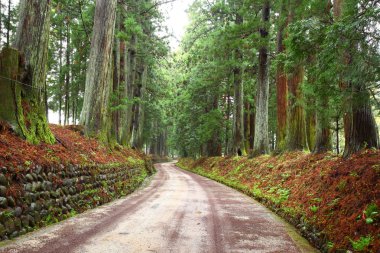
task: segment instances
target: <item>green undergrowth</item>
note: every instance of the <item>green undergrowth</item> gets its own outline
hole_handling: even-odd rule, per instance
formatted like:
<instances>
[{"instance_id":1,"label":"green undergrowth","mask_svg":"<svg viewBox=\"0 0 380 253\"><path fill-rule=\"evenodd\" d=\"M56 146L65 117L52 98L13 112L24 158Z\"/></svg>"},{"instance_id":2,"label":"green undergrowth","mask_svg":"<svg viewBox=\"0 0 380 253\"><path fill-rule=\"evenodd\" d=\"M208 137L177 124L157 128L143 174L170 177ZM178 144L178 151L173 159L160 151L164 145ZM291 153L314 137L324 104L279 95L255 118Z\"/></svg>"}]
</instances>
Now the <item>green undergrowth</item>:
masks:
<instances>
[{"instance_id":1,"label":"green undergrowth","mask_svg":"<svg viewBox=\"0 0 380 253\"><path fill-rule=\"evenodd\" d=\"M263 156L252 159L244 157L221 157L203 158L196 160L186 158L180 160L177 164L180 168L203 176L233 188L257 200L296 227L299 232L313 245L323 252L375 252L379 244L379 203L377 186L380 180L376 179L379 173L372 169L378 162L379 152L372 152L364 153L350 160L344 160L336 156L328 154L314 155L300 152L273 156Z\"/></svg>"}]
</instances>

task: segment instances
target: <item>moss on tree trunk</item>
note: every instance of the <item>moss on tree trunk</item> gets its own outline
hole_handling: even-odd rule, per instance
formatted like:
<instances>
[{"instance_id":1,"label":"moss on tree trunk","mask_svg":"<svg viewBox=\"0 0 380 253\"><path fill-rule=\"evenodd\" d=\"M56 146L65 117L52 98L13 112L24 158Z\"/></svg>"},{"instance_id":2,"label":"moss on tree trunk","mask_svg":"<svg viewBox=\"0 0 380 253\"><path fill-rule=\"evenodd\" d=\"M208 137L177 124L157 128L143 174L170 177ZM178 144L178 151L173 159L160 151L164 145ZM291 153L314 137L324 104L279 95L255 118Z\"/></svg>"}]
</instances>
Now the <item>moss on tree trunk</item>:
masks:
<instances>
[{"instance_id":1,"label":"moss on tree trunk","mask_svg":"<svg viewBox=\"0 0 380 253\"><path fill-rule=\"evenodd\" d=\"M11 48L4 48L0 56L1 67L0 68L0 74L2 77L0 80L0 119L8 122L16 133L26 138L26 140L34 144L37 144L42 141L48 143L55 143L55 138L49 128L45 113L45 109L39 101L40 94L40 90L24 84L23 83L28 81L28 77L24 72L25 66L23 65L24 61L18 50Z\"/></svg>"}]
</instances>

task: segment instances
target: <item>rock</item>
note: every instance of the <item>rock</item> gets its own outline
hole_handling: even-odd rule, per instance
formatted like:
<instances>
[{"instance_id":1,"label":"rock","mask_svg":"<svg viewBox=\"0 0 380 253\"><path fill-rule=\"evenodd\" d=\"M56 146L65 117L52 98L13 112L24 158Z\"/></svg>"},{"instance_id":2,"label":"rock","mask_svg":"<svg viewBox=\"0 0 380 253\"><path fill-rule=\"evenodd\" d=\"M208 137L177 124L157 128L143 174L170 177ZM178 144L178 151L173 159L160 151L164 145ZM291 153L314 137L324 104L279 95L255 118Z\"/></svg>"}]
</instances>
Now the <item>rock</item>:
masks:
<instances>
[{"instance_id":1,"label":"rock","mask_svg":"<svg viewBox=\"0 0 380 253\"><path fill-rule=\"evenodd\" d=\"M74 181L73 179L65 179L64 181L64 185L67 186L72 186Z\"/></svg>"},{"instance_id":2,"label":"rock","mask_svg":"<svg viewBox=\"0 0 380 253\"><path fill-rule=\"evenodd\" d=\"M49 179L48 178L46 173L44 172L41 174L44 179L45 180Z\"/></svg>"},{"instance_id":3,"label":"rock","mask_svg":"<svg viewBox=\"0 0 380 253\"><path fill-rule=\"evenodd\" d=\"M55 199L58 198L59 194L55 191L50 191L50 196Z\"/></svg>"},{"instance_id":4,"label":"rock","mask_svg":"<svg viewBox=\"0 0 380 253\"><path fill-rule=\"evenodd\" d=\"M32 184L33 183L28 183L24 185L24 187L25 191L30 192L32 192L33 189Z\"/></svg>"},{"instance_id":5,"label":"rock","mask_svg":"<svg viewBox=\"0 0 380 253\"><path fill-rule=\"evenodd\" d=\"M36 202L35 211L39 212L40 211L42 210L42 206L40 202Z\"/></svg>"},{"instance_id":6,"label":"rock","mask_svg":"<svg viewBox=\"0 0 380 253\"><path fill-rule=\"evenodd\" d=\"M1 173L0 176L0 185L7 186L8 184L8 182L4 174Z\"/></svg>"},{"instance_id":7,"label":"rock","mask_svg":"<svg viewBox=\"0 0 380 253\"><path fill-rule=\"evenodd\" d=\"M63 187L63 192L66 194L64 195L69 195L70 193L68 187Z\"/></svg>"},{"instance_id":8,"label":"rock","mask_svg":"<svg viewBox=\"0 0 380 253\"><path fill-rule=\"evenodd\" d=\"M63 204L63 202L61 198L57 198L55 199L56 205L57 206L62 206Z\"/></svg>"},{"instance_id":9,"label":"rock","mask_svg":"<svg viewBox=\"0 0 380 253\"><path fill-rule=\"evenodd\" d=\"M49 189L49 186L48 181L43 181L42 186L42 188L44 191L48 191L52 189Z\"/></svg>"},{"instance_id":10,"label":"rock","mask_svg":"<svg viewBox=\"0 0 380 253\"><path fill-rule=\"evenodd\" d=\"M15 226L18 230L21 229L22 225L21 219L17 217L16 218L15 216L14 221Z\"/></svg>"},{"instance_id":11,"label":"rock","mask_svg":"<svg viewBox=\"0 0 380 253\"><path fill-rule=\"evenodd\" d=\"M33 182L34 180L33 176L30 174L28 174L24 177L26 178L28 182Z\"/></svg>"},{"instance_id":12,"label":"rock","mask_svg":"<svg viewBox=\"0 0 380 253\"><path fill-rule=\"evenodd\" d=\"M36 188L38 192L39 191L43 190L42 183L41 182L37 182L36 184Z\"/></svg>"},{"instance_id":13,"label":"rock","mask_svg":"<svg viewBox=\"0 0 380 253\"><path fill-rule=\"evenodd\" d=\"M32 215L28 215L29 222L30 226L34 227L36 224L36 222L33 216Z\"/></svg>"},{"instance_id":14,"label":"rock","mask_svg":"<svg viewBox=\"0 0 380 253\"><path fill-rule=\"evenodd\" d=\"M7 208L8 206L8 202L6 198L2 197L0 197L0 207L3 208Z\"/></svg>"},{"instance_id":15,"label":"rock","mask_svg":"<svg viewBox=\"0 0 380 253\"><path fill-rule=\"evenodd\" d=\"M40 213L36 211L34 214L34 218L37 225L41 220L41 216Z\"/></svg>"},{"instance_id":16,"label":"rock","mask_svg":"<svg viewBox=\"0 0 380 253\"><path fill-rule=\"evenodd\" d=\"M33 202L33 204L32 202L29 208L30 213L34 213L36 211L37 207L37 203Z\"/></svg>"},{"instance_id":17,"label":"rock","mask_svg":"<svg viewBox=\"0 0 380 253\"><path fill-rule=\"evenodd\" d=\"M74 209L68 204L67 203L66 208L70 211Z\"/></svg>"},{"instance_id":18,"label":"rock","mask_svg":"<svg viewBox=\"0 0 380 253\"><path fill-rule=\"evenodd\" d=\"M11 219L7 219L4 224L5 227L8 234L11 234L16 231L14 230L16 229L15 226L13 219L9 218Z\"/></svg>"},{"instance_id":19,"label":"rock","mask_svg":"<svg viewBox=\"0 0 380 253\"><path fill-rule=\"evenodd\" d=\"M5 235L7 230L6 229L1 223L0 226L0 237L6 236Z\"/></svg>"},{"instance_id":20,"label":"rock","mask_svg":"<svg viewBox=\"0 0 380 253\"><path fill-rule=\"evenodd\" d=\"M20 217L22 214L22 208L20 207L16 207L13 213L15 217Z\"/></svg>"},{"instance_id":21,"label":"rock","mask_svg":"<svg viewBox=\"0 0 380 253\"><path fill-rule=\"evenodd\" d=\"M70 195L72 195L76 194L76 190L75 187L70 187L69 191Z\"/></svg>"},{"instance_id":22,"label":"rock","mask_svg":"<svg viewBox=\"0 0 380 253\"><path fill-rule=\"evenodd\" d=\"M45 191L43 194L43 198L46 200L50 199L50 192L49 191Z\"/></svg>"},{"instance_id":23,"label":"rock","mask_svg":"<svg viewBox=\"0 0 380 253\"><path fill-rule=\"evenodd\" d=\"M0 186L0 195L1 197L5 197L6 196L6 192L7 188L4 186Z\"/></svg>"},{"instance_id":24,"label":"rock","mask_svg":"<svg viewBox=\"0 0 380 253\"><path fill-rule=\"evenodd\" d=\"M37 191L37 183L35 182L32 183L32 188L31 192L32 192L36 193Z\"/></svg>"},{"instance_id":25,"label":"rock","mask_svg":"<svg viewBox=\"0 0 380 253\"><path fill-rule=\"evenodd\" d=\"M24 198L25 203L29 205L29 204L33 202L34 200L33 201L34 194L30 193L31 192L26 192L23 198Z\"/></svg>"},{"instance_id":26,"label":"rock","mask_svg":"<svg viewBox=\"0 0 380 253\"><path fill-rule=\"evenodd\" d=\"M37 174L41 174L42 170L42 166L38 165L36 165L36 172Z\"/></svg>"},{"instance_id":27,"label":"rock","mask_svg":"<svg viewBox=\"0 0 380 253\"><path fill-rule=\"evenodd\" d=\"M18 236L19 235L18 231L14 231L10 236L11 240L12 239Z\"/></svg>"},{"instance_id":28,"label":"rock","mask_svg":"<svg viewBox=\"0 0 380 253\"><path fill-rule=\"evenodd\" d=\"M49 172L47 176L47 177L49 181L53 181L53 178L56 176L51 172Z\"/></svg>"},{"instance_id":29,"label":"rock","mask_svg":"<svg viewBox=\"0 0 380 253\"><path fill-rule=\"evenodd\" d=\"M48 215L50 213L45 209L40 212L41 217L44 217Z\"/></svg>"},{"instance_id":30,"label":"rock","mask_svg":"<svg viewBox=\"0 0 380 253\"><path fill-rule=\"evenodd\" d=\"M38 181L38 178L37 174L33 173L31 173L32 177L33 177L33 181Z\"/></svg>"},{"instance_id":31,"label":"rock","mask_svg":"<svg viewBox=\"0 0 380 253\"><path fill-rule=\"evenodd\" d=\"M27 230L24 228L22 228L19 232L20 237L22 235L23 235L27 233Z\"/></svg>"},{"instance_id":32,"label":"rock","mask_svg":"<svg viewBox=\"0 0 380 253\"><path fill-rule=\"evenodd\" d=\"M9 206L11 207L15 207L16 205L15 201L13 197L9 196L8 198L7 196L7 201Z\"/></svg>"},{"instance_id":33,"label":"rock","mask_svg":"<svg viewBox=\"0 0 380 253\"><path fill-rule=\"evenodd\" d=\"M28 219L29 215L25 216L21 216L21 222L23 227L28 227L29 225L29 217Z\"/></svg>"}]
</instances>

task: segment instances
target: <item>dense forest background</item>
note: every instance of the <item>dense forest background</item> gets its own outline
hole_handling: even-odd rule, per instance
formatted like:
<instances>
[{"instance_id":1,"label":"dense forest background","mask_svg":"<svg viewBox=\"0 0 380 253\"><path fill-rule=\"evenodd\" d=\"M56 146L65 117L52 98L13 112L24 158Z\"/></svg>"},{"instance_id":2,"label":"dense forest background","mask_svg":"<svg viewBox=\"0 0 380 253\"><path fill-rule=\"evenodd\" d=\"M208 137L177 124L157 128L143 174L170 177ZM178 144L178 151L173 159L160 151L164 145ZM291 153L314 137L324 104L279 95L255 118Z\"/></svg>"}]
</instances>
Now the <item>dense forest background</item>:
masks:
<instances>
[{"instance_id":1,"label":"dense forest background","mask_svg":"<svg viewBox=\"0 0 380 253\"><path fill-rule=\"evenodd\" d=\"M159 156L179 155L184 156L256 155L297 150L317 152L333 151L346 157L364 148L379 148L379 144L380 72L380 2L372 0L289 0L274 1L264 0L195 0L188 11L191 22L178 50L172 51L169 46L170 35L162 24L164 19L159 7L172 1L138 0L109 1L101 0L56 0L48 1L22 0L20 4L2 0L1 5L1 44L2 48L15 47L26 56L26 69L31 65L34 73L44 73L44 82L31 78L29 85L40 87L43 92L33 97L34 110L49 109L58 113L61 125L83 125L85 135L98 137L105 143L132 147ZM20 129L25 138L35 141L55 141L49 137L49 131L41 122L34 125L32 117L25 115L28 126ZM46 59L39 54L35 58L33 52L44 45L20 36L25 29L20 21L30 18L47 29L30 28L28 32L46 40ZM19 78L20 85L24 85L28 80ZM42 65L46 66L46 71L37 71ZM28 138L33 129L35 137ZM35 12L37 7L45 13Z\"/></svg>"}]
</instances>

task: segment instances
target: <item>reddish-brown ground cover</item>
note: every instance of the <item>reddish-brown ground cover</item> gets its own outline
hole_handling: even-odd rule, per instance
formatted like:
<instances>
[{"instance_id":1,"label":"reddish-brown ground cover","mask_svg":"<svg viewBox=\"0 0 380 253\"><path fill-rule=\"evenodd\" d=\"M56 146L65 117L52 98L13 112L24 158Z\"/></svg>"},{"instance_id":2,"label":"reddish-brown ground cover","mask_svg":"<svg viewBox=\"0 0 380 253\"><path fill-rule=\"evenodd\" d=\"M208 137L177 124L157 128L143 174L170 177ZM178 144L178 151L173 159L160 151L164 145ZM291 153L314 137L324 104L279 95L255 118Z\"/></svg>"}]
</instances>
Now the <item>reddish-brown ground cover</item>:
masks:
<instances>
[{"instance_id":1,"label":"reddish-brown ground cover","mask_svg":"<svg viewBox=\"0 0 380 253\"><path fill-rule=\"evenodd\" d=\"M36 145L31 144L14 134L8 127L2 125L0 128L0 167L10 167L38 165L67 164L100 164L125 163L128 158L143 158L143 154L131 149L119 147L111 149L103 145L96 140L84 137L76 127L63 127L55 125L50 126L52 131L57 139L57 143L53 145L44 144Z\"/></svg>"},{"instance_id":2,"label":"reddish-brown ground cover","mask_svg":"<svg viewBox=\"0 0 380 253\"><path fill-rule=\"evenodd\" d=\"M334 252L339 251L344 252L348 249L353 250L353 243L365 238L371 238L371 244L363 249L367 252L380 252L380 215L373 213L370 217L374 222L365 221L368 217L366 211L370 205L380 207L380 151L370 150L353 156L349 159L345 160L332 154L311 155L300 152L296 153L290 153L279 156L264 156L253 159L241 158L205 158L195 161L189 159L181 160L179 164L192 170L233 186L249 193L257 197L270 207L274 207L289 220L304 220L314 228L316 235L329 245L330 251ZM302 226L298 227L302 230Z\"/></svg>"}]
</instances>

